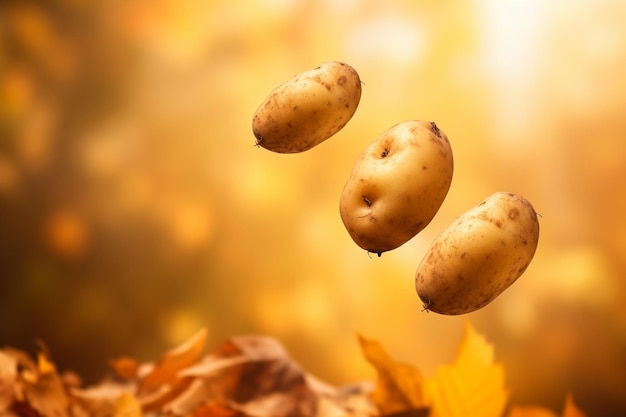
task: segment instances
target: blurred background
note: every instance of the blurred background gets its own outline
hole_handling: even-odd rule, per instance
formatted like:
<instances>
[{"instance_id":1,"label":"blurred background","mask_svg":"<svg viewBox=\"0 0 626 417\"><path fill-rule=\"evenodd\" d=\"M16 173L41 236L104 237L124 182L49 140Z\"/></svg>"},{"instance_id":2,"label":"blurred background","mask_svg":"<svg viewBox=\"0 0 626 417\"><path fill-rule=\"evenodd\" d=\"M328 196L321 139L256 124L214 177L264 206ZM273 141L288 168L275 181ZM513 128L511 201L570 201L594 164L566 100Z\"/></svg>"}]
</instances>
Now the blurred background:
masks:
<instances>
[{"instance_id":1,"label":"blurred background","mask_svg":"<svg viewBox=\"0 0 626 417\"><path fill-rule=\"evenodd\" d=\"M256 333L277 337L306 370L338 386L375 376L360 353L354 332L380 340L394 358L417 365L428 376L453 359L467 321L495 345L496 359L505 366L512 404L545 406L560 412L567 393L591 416L614 416L626 414L626 31L626 3L615 0L525 1L223 0L4 1L0 10L0 344L35 352L37 339L44 341L61 369L72 369L94 384L108 371L108 359L124 355L150 361L206 326L211 348L233 334ZM371 258L351 241L338 215L338 197L359 152L386 128L405 119L433 120L449 136L455 156L455 175L447 199L431 224L418 236L395 251ZM424 312L413 286L414 271L431 240L457 217L495 191L512 191L528 197L541 216L541 237L536 257L522 278L490 305L466 316L446 317ZM285 80L328 59L351 63L364 83L360 106L350 123L332 139L303 154L280 155L255 147L251 127L252 114L270 91Z\"/></svg>"}]
</instances>

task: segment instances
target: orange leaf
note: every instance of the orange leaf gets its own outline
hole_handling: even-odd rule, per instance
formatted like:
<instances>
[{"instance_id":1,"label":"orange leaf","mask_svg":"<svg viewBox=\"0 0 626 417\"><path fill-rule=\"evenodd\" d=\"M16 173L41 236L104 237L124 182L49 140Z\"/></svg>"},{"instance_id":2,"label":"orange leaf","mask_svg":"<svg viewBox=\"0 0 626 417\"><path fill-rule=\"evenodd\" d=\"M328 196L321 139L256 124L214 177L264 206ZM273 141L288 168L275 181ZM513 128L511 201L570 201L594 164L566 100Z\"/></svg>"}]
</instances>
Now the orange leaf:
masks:
<instances>
[{"instance_id":1,"label":"orange leaf","mask_svg":"<svg viewBox=\"0 0 626 417\"><path fill-rule=\"evenodd\" d=\"M189 340L178 347L169 351L155 364L152 370L141 379L140 384L140 392L150 392L158 389L165 384L170 384L174 382L178 379L177 375L179 371L196 363L201 359L207 335L207 329L202 329L189 339Z\"/></svg>"},{"instance_id":2,"label":"orange leaf","mask_svg":"<svg viewBox=\"0 0 626 417\"><path fill-rule=\"evenodd\" d=\"M17 360L11 356L1 351L0 352L0 415L9 408L14 399L15 391L15 386L17 378Z\"/></svg>"},{"instance_id":3,"label":"orange leaf","mask_svg":"<svg viewBox=\"0 0 626 417\"><path fill-rule=\"evenodd\" d=\"M433 379L428 381L426 385L433 409L432 417L501 417L508 399L508 393L504 386L504 370L501 365L493 363L493 347L468 324L456 358L453 364L441 367Z\"/></svg>"},{"instance_id":4,"label":"orange leaf","mask_svg":"<svg viewBox=\"0 0 626 417\"><path fill-rule=\"evenodd\" d=\"M134 359L125 357L114 359L109 361L116 374L121 378L125 380L131 380L136 377L139 366L137 362Z\"/></svg>"},{"instance_id":5,"label":"orange leaf","mask_svg":"<svg viewBox=\"0 0 626 417\"><path fill-rule=\"evenodd\" d=\"M131 394L125 392L118 398L115 407L115 413L113 417L141 417L142 413L141 406L138 400Z\"/></svg>"},{"instance_id":6,"label":"orange leaf","mask_svg":"<svg viewBox=\"0 0 626 417\"><path fill-rule=\"evenodd\" d=\"M38 374L33 378L28 380L24 379L24 383L23 387L26 400L31 408L35 410L44 417L49 415L59 417L68 416L68 411L69 399L62 380L58 374L54 365L44 354L39 354L38 359Z\"/></svg>"},{"instance_id":7,"label":"orange leaf","mask_svg":"<svg viewBox=\"0 0 626 417\"><path fill-rule=\"evenodd\" d=\"M571 394L566 397L564 409L563 413L563 417L586 417L586 414L581 411L574 403L572 395Z\"/></svg>"},{"instance_id":8,"label":"orange leaf","mask_svg":"<svg viewBox=\"0 0 626 417\"><path fill-rule=\"evenodd\" d=\"M363 354L369 363L375 367L378 377L376 385L372 394L372 398L383 415L393 414L409 410L426 409L423 396L424 384L422 376L418 369L408 364L399 363L393 360L379 343L359 335L359 340Z\"/></svg>"},{"instance_id":9,"label":"orange leaf","mask_svg":"<svg viewBox=\"0 0 626 417\"><path fill-rule=\"evenodd\" d=\"M140 378L139 383L138 398L144 412L157 410L183 392L191 383L192 379L179 375L182 370L195 364L201 359L207 335L207 329L202 329L180 346L167 352L160 360L150 366L148 371ZM141 370L137 371L141 374Z\"/></svg>"},{"instance_id":10,"label":"orange leaf","mask_svg":"<svg viewBox=\"0 0 626 417\"><path fill-rule=\"evenodd\" d=\"M237 417L242 415L239 412L226 405L222 404L207 404L198 407L193 414L192 417Z\"/></svg>"},{"instance_id":11,"label":"orange leaf","mask_svg":"<svg viewBox=\"0 0 626 417\"><path fill-rule=\"evenodd\" d=\"M128 394L132 387L119 384L112 381L106 381L94 386L87 388L77 388L70 390L74 407L79 407L85 414L90 416L113 415L120 397Z\"/></svg>"},{"instance_id":12,"label":"orange leaf","mask_svg":"<svg viewBox=\"0 0 626 417\"><path fill-rule=\"evenodd\" d=\"M37 362L39 374L44 375L42 374L47 374L56 372L56 369L53 363L47 358L45 354L39 352L38 357L38 364Z\"/></svg>"},{"instance_id":13,"label":"orange leaf","mask_svg":"<svg viewBox=\"0 0 626 417\"><path fill-rule=\"evenodd\" d=\"M507 417L557 417L557 414L543 407L528 406L524 407L513 407ZM572 396L568 395L566 398L562 417L586 417L586 415L574 404Z\"/></svg>"},{"instance_id":14,"label":"orange leaf","mask_svg":"<svg viewBox=\"0 0 626 417\"><path fill-rule=\"evenodd\" d=\"M542 407L528 406L524 407L520 407L516 406L516 407L511 408L510 413L509 411L508 417L557 417L557 415L552 411Z\"/></svg>"}]
</instances>

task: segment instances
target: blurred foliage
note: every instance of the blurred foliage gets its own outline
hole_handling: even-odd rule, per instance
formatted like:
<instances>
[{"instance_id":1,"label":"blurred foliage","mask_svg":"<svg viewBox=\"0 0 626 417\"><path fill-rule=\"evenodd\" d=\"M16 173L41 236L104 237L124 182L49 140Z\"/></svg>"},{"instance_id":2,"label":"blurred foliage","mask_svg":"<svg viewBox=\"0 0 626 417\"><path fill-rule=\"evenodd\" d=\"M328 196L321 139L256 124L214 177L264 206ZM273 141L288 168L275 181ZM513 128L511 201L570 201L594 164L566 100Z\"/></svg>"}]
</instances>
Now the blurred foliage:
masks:
<instances>
[{"instance_id":1,"label":"blurred foliage","mask_svg":"<svg viewBox=\"0 0 626 417\"><path fill-rule=\"evenodd\" d=\"M372 374L358 357L354 329L381 338L398 357L420 357L427 375L452 357L461 320L424 313L413 288L413 274L429 242L454 219L493 191L514 191L528 198L542 216L538 253L523 278L488 307L467 317L494 342L507 371L515 402L561 407L564 394L570 391L589 415L621 415L626 409L624 390L626 383L626 188L622 185L626 176L626 28L626 4L609 0L560 2L475 0L467 2L357 1L353 0L111 1L56 0L47 2L7 0L0 4L0 311L0 344L32 349L37 338L45 340L58 361L88 377L100 376L107 358L123 355L151 357L205 325L212 341L245 331L276 335L308 369L336 383ZM448 197L436 218L417 238L380 258L370 258L352 243L338 216L338 196L352 164L363 147L391 125L405 119L435 120L450 138L455 156L455 175ZM250 117L270 90L291 76L329 59L345 60L358 71L364 83L361 103L352 121L332 139L302 155L276 155L254 147Z\"/></svg>"},{"instance_id":2,"label":"blurred foliage","mask_svg":"<svg viewBox=\"0 0 626 417\"><path fill-rule=\"evenodd\" d=\"M208 331L201 329L185 342L161 355L157 361L140 363L128 356L111 360L112 370L99 383L84 386L79 375L68 371L59 372L46 351L40 351L36 361L24 351L12 348L0 349L0 411L4 417L35 416L81 417L85 416L114 417L168 416L175 417L229 416L234 417L470 417L557 417L586 417L585 413L577 407L570 394L566 399L562 415L544 407L507 405L508 394L504 388L504 370L500 364L494 363L493 346L468 324L454 363L440 367L435 378L424 380L419 370L410 364L396 362L377 341L359 337L362 353L377 372L377 382L364 381L336 387L321 380L305 370L294 361L279 341L267 336L241 335L227 339L208 354L203 354Z\"/></svg>"}]
</instances>

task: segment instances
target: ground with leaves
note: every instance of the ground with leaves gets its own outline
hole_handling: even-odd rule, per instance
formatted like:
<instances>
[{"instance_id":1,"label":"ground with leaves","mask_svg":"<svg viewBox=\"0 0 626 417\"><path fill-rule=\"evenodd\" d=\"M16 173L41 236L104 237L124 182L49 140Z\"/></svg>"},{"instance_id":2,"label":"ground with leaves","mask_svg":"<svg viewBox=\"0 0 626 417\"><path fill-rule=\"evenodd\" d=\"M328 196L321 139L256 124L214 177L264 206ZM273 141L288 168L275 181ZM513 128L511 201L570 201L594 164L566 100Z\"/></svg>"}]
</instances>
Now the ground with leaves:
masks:
<instances>
[{"instance_id":1,"label":"ground with leaves","mask_svg":"<svg viewBox=\"0 0 626 417\"><path fill-rule=\"evenodd\" d=\"M250 335L230 338L208 354L204 353L207 331L202 329L185 343L167 352L155 362L140 363L128 357L111 360L112 373L96 386L82 387L78 376L69 372L59 373L48 352L43 347L35 360L20 350L9 348L0 349L0 417L24 416L31 417L81 417L86 416L109 417L169 416L174 417L363 417L367 416L424 417L585 417L569 395L560 414L541 407L509 405L503 366L494 362L494 348L468 324L454 362L441 367L432 379L425 379L417 367L395 361L379 342L359 335L358 339L365 359L376 369L377 381L366 381L341 387L334 387L319 380L301 368L278 341L270 337Z\"/></svg>"}]
</instances>

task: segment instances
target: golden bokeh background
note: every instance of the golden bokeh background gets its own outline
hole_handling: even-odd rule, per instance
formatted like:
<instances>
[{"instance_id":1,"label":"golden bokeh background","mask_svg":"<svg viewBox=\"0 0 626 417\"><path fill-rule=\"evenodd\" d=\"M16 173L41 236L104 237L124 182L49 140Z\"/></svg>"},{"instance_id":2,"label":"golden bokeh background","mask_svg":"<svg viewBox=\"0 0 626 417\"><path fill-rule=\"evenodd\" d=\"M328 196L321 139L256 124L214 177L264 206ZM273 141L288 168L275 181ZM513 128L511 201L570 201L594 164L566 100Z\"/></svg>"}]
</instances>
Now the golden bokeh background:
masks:
<instances>
[{"instance_id":1,"label":"golden bokeh background","mask_svg":"<svg viewBox=\"0 0 626 417\"><path fill-rule=\"evenodd\" d=\"M6 1L0 7L0 343L33 351L39 338L48 346L61 369L73 369L93 383L108 371L108 359L124 354L148 361L207 326L211 346L235 334L258 333L277 337L308 371L336 385L374 377L359 351L355 331L382 342L394 358L417 365L428 376L453 358L467 320L495 344L496 359L504 364L513 404L537 404L560 410L568 392L588 415L618 416L626 411L626 3L611 0L535 1L216 0ZM354 161L365 145L390 126L405 119L433 120L450 137L455 159L455 175L448 196L437 216L422 233L396 251L370 257L352 242L338 216L338 197ZM495 191L514 191L527 197L541 215L541 237L536 257L522 278L490 305L466 316L448 317L424 312L412 285L414 272L430 241L458 216ZM285 80L326 60L342 60L354 66L364 83L360 106L349 124L330 140L303 154L277 155L254 146L251 116L270 90Z\"/></svg>"}]
</instances>

